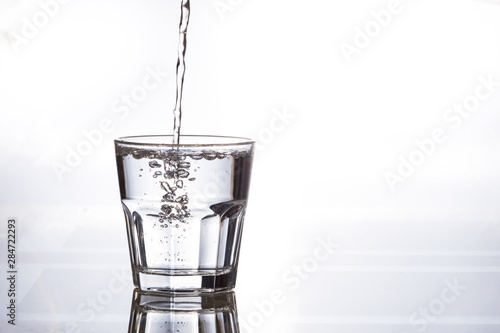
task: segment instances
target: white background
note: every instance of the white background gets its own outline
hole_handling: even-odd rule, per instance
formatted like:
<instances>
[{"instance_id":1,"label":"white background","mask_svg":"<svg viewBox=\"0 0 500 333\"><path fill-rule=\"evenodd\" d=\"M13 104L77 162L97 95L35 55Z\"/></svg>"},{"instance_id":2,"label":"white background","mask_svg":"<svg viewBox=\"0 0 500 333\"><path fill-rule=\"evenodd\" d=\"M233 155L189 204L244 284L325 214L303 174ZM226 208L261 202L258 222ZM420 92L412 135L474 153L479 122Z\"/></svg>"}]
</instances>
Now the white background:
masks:
<instances>
[{"instance_id":1,"label":"white background","mask_svg":"<svg viewBox=\"0 0 500 333\"><path fill-rule=\"evenodd\" d=\"M461 0L342 1L250 0L192 1L182 133L254 137L259 145L255 160L250 203L246 221L237 292L240 320L252 323L255 332L332 332L459 332L497 332L499 328L500 218L500 85L479 88L486 95L460 123L444 118L450 108L474 98L482 79L500 83L500 2ZM112 139L128 135L172 133L175 95L175 72L180 2L172 0L69 1L52 6L53 16L45 15L41 6L54 1L0 0L0 209L2 244L6 243L6 222L9 217L18 219L19 293L18 326L5 326L9 332L77 332L67 323L75 323L82 332L105 331L100 325L112 323L126 331L132 288L131 282L89 320L77 311L78 306L105 290L114 270L128 269L126 236L120 205ZM457 280L468 289L424 326L408 319L420 308L437 303L447 282ZM132 94L148 75L148 68L167 73L161 84L127 112L116 112L123 94ZM338 250L322 263L312 257L320 237L341 243ZM258 307L276 289L283 290L285 301L264 312ZM438 128L444 133L445 141L428 146L428 154L420 153L416 142L426 142ZM286 276L305 263L309 272L296 290ZM395 3L398 9L380 25L372 13L385 13ZM400 175L402 159L419 161L404 175ZM95 134L102 121L112 124L107 133ZM402 177L391 188L386 173ZM2 277L0 300L7 302L5 281ZM345 55L346 44L356 47L356 53ZM95 133L90 148L85 133ZM81 155L68 166L73 151ZM77 151L86 145L85 155ZM368 28L370 36L360 36Z\"/></svg>"}]
</instances>

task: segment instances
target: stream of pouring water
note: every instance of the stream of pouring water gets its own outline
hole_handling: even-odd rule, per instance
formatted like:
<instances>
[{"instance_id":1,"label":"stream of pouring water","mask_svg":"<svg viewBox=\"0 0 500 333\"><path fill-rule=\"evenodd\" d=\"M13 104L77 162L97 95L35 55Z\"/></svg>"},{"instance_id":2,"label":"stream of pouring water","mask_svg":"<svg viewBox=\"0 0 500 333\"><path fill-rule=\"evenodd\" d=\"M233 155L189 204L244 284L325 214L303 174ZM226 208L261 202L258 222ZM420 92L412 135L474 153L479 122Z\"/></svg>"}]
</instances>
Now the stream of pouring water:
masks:
<instances>
[{"instance_id":1,"label":"stream of pouring water","mask_svg":"<svg viewBox=\"0 0 500 333\"><path fill-rule=\"evenodd\" d=\"M179 29L179 35L178 56L176 76L176 102L174 112L174 124L173 145L179 145L180 141L180 133L182 113L182 99L185 71L185 59L187 43L187 33L190 15L190 0L182 0L180 24Z\"/></svg>"}]
</instances>

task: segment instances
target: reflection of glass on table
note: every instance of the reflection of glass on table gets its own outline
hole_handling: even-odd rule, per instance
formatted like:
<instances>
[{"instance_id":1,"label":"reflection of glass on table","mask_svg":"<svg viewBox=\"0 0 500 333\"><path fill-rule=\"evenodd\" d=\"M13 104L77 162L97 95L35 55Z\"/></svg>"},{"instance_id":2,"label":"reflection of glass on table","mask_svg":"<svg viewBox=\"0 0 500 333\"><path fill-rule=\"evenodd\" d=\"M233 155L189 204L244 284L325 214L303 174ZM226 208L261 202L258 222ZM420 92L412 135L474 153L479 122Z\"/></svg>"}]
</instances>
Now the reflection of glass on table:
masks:
<instances>
[{"instance_id":1,"label":"reflection of glass on table","mask_svg":"<svg viewBox=\"0 0 500 333\"><path fill-rule=\"evenodd\" d=\"M232 333L239 332L236 303L234 292L222 292L185 295L180 296L172 294L168 295L160 294L145 293L135 288L133 295L128 333L165 333L169 332L176 333L192 333L196 332L213 333Z\"/></svg>"}]
</instances>

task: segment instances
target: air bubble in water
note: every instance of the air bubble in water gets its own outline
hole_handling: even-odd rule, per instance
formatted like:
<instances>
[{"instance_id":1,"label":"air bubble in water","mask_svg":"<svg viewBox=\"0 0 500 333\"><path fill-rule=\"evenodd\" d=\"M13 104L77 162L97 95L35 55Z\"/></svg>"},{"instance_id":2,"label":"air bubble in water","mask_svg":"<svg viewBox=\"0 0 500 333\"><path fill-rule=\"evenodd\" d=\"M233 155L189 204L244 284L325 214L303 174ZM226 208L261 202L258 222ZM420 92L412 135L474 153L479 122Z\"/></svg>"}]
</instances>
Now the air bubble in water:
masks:
<instances>
[{"instance_id":1,"label":"air bubble in water","mask_svg":"<svg viewBox=\"0 0 500 333\"><path fill-rule=\"evenodd\" d=\"M169 182L161 182L161 187L167 192L174 193L176 189L175 187L173 188L167 183Z\"/></svg>"},{"instance_id":2,"label":"air bubble in water","mask_svg":"<svg viewBox=\"0 0 500 333\"><path fill-rule=\"evenodd\" d=\"M177 173L178 177L181 178L187 178L189 176L189 172L185 170L178 170Z\"/></svg>"},{"instance_id":3,"label":"air bubble in water","mask_svg":"<svg viewBox=\"0 0 500 333\"><path fill-rule=\"evenodd\" d=\"M214 151L204 151L203 153L203 157L208 160L213 160L217 158L217 153Z\"/></svg>"},{"instance_id":4,"label":"air bubble in water","mask_svg":"<svg viewBox=\"0 0 500 333\"><path fill-rule=\"evenodd\" d=\"M173 171L167 171L164 176L165 178L170 179L174 178L175 176L175 172Z\"/></svg>"},{"instance_id":5,"label":"air bubble in water","mask_svg":"<svg viewBox=\"0 0 500 333\"><path fill-rule=\"evenodd\" d=\"M179 164L178 162L178 167L181 168L190 168L191 164L190 162L180 162Z\"/></svg>"},{"instance_id":6,"label":"air bubble in water","mask_svg":"<svg viewBox=\"0 0 500 333\"><path fill-rule=\"evenodd\" d=\"M182 196L176 199L175 201L182 204L186 204L190 201L189 200L187 195L182 195Z\"/></svg>"},{"instance_id":7,"label":"air bubble in water","mask_svg":"<svg viewBox=\"0 0 500 333\"><path fill-rule=\"evenodd\" d=\"M165 194L163 197L164 200L170 202L174 202L175 199L173 194L171 193L167 193L169 194Z\"/></svg>"},{"instance_id":8,"label":"air bubble in water","mask_svg":"<svg viewBox=\"0 0 500 333\"><path fill-rule=\"evenodd\" d=\"M153 168L159 168L161 167L161 163L160 165L157 161L150 161L149 164L150 167Z\"/></svg>"},{"instance_id":9,"label":"air bubble in water","mask_svg":"<svg viewBox=\"0 0 500 333\"><path fill-rule=\"evenodd\" d=\"M163 205L161 208L162 211L167 215L168 215L172 212L172 208L168 205Z\"/></svg>"}]
</instances>

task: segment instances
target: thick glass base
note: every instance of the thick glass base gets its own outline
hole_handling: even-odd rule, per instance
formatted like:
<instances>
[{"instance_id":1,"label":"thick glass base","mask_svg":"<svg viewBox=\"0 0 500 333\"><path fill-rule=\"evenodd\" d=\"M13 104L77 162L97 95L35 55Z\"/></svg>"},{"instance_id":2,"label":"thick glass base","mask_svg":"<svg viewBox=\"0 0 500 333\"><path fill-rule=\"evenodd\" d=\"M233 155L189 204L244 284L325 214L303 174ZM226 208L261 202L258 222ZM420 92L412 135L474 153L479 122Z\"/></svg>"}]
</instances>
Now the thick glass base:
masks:
<instances>
[{"instance_id":1,"label":"thick glass base","mask_svg":"<svg viewBox=\"0 0 500 333\"><path fill-rule=\"evenodd\" d=\"M135 286L143 291L167 293L194 293L209 292L226 291L234 289L236 280L237 268L218 272L208 271L187 272L156 270L134 270L133 275Z\"/></svg>"}]
</instances>

